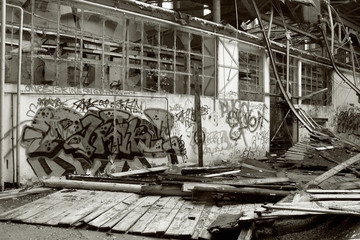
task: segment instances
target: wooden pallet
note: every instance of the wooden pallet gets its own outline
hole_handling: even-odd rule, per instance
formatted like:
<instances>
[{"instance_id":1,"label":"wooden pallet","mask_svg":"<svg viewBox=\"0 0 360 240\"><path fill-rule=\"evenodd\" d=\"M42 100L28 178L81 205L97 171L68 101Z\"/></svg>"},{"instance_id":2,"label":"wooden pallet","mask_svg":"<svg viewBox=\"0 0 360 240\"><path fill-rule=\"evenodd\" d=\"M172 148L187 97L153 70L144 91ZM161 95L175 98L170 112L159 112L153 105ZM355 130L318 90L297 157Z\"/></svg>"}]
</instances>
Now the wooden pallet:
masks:
<instances>
[{"instance_id":1,"label":"wooden pallet","mask_svg":"<svg viewBox=\"0 0 360 240\"><path fill-rule=\"evenodd\" d=\"M210 239L211 236L207 230L208 226L222 213L239 213L244 210L246 215L250 216L254 215L254 204L243 204L229 205L222 207L214 206L203 203L198 203L186 200L178 196L144 196L132 193L100 191L86 190L62 190L10 211L0 214L0 220L5 221L11 221L23 223L59 226L76 227L83 226L98 230L110 230L114 232L128 233L171 238L204 239Z\"/></svg>"}]
</instances>

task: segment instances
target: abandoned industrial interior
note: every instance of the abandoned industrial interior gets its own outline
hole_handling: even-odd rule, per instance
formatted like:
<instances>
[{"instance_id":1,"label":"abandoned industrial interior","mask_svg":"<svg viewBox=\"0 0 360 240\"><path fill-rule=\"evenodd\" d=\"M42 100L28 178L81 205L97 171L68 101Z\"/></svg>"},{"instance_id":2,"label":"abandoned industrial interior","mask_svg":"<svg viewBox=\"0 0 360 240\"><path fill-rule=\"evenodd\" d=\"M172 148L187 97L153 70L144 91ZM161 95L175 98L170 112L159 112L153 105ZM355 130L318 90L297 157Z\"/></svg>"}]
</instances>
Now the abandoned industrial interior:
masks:
<instances>
[{"instance_id":1,"label":"abandoned industrial interior","mask_svg":"<svg viewBox=\"0 0 360 240\"><path fill-rule=\"evenodd\" d=\"M146 1L121 0L1 0L0 165L0 223L14 223L20 225L50 226L59 229L83 229L110 234L114 237L122 235L156 239L360 239L360 41L360 3L356 0L153 0ZM31 196L33 200L17 206L11 204Z\"/></svg>"}]
</instances>

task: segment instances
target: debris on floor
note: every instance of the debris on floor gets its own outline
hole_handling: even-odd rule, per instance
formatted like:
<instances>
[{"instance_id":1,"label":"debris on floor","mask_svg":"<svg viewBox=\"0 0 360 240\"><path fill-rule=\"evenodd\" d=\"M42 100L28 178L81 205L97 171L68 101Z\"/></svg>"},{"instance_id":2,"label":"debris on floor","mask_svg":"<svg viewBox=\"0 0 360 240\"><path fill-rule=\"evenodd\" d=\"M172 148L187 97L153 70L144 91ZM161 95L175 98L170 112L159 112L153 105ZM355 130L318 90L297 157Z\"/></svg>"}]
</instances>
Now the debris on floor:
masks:
<instances>
[{"instance_id":1,"label":"debris on floor","mask_svg":"<svg viewBox=\"0 0 360 240\"><path fill-rule=\"evenodd\" d=\"M357 148L346 142L326 138L321 140L311 136L309 141L299 142L280 155L271 154L268 158L239 160L239 162L218 166L197 167L189 165L158 166L150 168L100 176L78 175L72 174L63 179L44 179L42 183L44 187L42 191L51 188L59 188L64 189L16 209L0 214L1 221L8 221L57 226L83 227L114 232L123 232L150 236L195 239L249 239L261 236L261 238L283 235L308 229L317 221L337 217L358 218L360 214L360 189L359 170L360 154ZM0 193L0 198L20 194L22 192ZM65 189L75 189L70 191Z\"/></svg>"}]
</instances>

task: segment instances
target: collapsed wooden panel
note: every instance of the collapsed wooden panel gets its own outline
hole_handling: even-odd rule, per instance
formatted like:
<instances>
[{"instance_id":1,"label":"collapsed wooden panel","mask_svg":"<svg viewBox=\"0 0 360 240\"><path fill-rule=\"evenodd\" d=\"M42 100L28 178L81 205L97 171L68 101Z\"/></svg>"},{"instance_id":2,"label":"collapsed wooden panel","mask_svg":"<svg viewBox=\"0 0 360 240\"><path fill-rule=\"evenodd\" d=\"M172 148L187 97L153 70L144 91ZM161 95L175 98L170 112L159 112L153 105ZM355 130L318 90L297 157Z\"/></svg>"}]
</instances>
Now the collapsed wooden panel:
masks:
<instances>
[{"instance_id":1,"label":"collapsed wooden panel","mask_svg":"<svg viewBox=\"0 0 360 240\"><path fill-rule=\"evenodd\" d=\"M207 230L213 220L217 218L219 214L231 212L238 212L242 211L242 204L219 207L191 201L178 196L144 196L133 193L116 192L85 190L62 190L7 212L0 214L0 220L5 221L13 221L24 223L45 225L74 227L85 226L95 229L102 230L110 230L114 232L119 232L139 234L150 236L171 237L176 238L209 239L212 237Z\"/></svg>"}]
</instances>

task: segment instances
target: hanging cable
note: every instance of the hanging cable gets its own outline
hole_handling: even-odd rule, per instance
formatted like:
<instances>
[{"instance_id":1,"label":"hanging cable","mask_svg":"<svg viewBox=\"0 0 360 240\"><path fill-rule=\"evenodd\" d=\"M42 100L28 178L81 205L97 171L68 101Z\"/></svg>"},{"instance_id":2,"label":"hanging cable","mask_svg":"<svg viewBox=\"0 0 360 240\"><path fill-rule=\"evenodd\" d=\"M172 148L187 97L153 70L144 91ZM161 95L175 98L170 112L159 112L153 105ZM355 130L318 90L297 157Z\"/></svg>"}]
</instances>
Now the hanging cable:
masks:
<instances>
[{"instance_id":1,"label":"hanging cable","mask_svg":"<svg viewBox=\"0 0 360 240\"><path fill-rule=\"evenodd\" d=\"M259 21L259 23L265 42L267 50L268 48L268 53L274 72L275 78L278 84L280 90L285 100L289 106L289 107L295 116L305 127L310 133L315 133L321 135L326 136L328 135L319 132L309 126L306 121L298 112L296 108L294 106L286 93L284 88L281 82L279 75L277 71L275 60L273 56L269 38L268 38L263 25L261 16L257 6L255 2L255 0L251 0L254 10Z\"/></svg>"},{"instance_id":2,"label":"hanging cable","mask_svg":"<svg viewBox=\"0 0 360 240\"><path fill-rule=\"evenodd\" d=\"M325 22L324 20L322 24L320 24L321 33L322 33L325 44L325 46L328 52L331 63L335 71L343 81L349 85L357 94L359 97L360 95L360 89L348 79L347 78L338 68L335 61L334 57L331 53L331 51L330 47L328 43L327 37L325 31Z\"/></svg>"},{"instance_id":3,"label":"hanging cable","mask_svg":"<svg viewBox=\"0 0 360 240\"><path fill-rule=\"evenodd\" d=\"M273 9L273 4L271 0L271 6L270 15L270 19L268 29L268 38L270 38L272 25L273 19L274 10Z\"/></svg>"},{"instance_id":4,"label":"hanging cable","mask_svg":"<svg viewBox=\"0 0 360 240\"><path fill-rule=\"evenodd\" d=\"M355 52L354 48L352 44L351 38L341 18L334 7L327 1L324 2L329 6L329 10L330 12L333 11L341 26L349 42L350 52L351 52L352 64L353 72L354 82L356 85L356 73L355 60L359 68L360 66L360 65Z\"/></svg>"}]
</instances>

